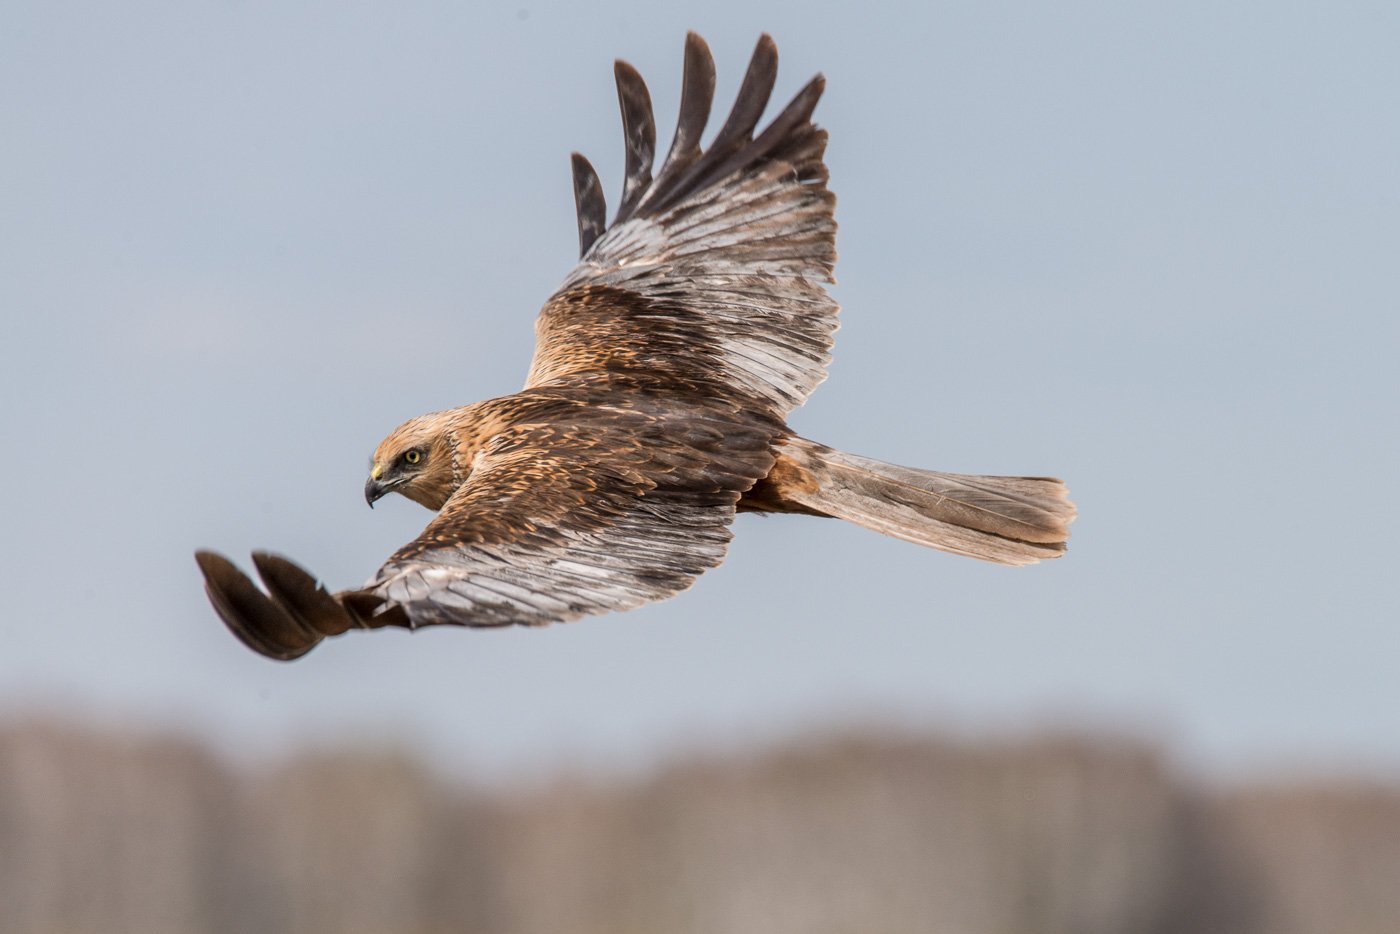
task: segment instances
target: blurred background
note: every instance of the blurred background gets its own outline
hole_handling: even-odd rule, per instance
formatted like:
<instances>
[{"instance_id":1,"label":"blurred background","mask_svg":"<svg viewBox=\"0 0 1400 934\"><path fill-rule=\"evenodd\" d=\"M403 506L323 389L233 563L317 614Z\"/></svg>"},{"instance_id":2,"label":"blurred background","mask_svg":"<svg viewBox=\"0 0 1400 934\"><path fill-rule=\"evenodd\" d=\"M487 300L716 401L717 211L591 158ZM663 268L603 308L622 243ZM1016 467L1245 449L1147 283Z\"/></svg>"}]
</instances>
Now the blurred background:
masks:
<instances>
[{"instance_id":1,"label":"blurred background","mask_svg":"<svg viewBox=\"0 0 1400 934\"><path fill-rule=\"evenodd\" d=\"M1400 12L1384 2L1131 5L710 3L691 10L618 3L19 3L6 5L0 39L0 303L4 324L0 417L11 489L0 525L0 930L20 932L605 931L1392 932L1400 915L1400 602L1392 578L1400 387ZM626 57L649 79L663 144L673 127L685 29L705 34L718 60L717 112L728 106L759 31L772 32L783 55L775 104L820 70L838 219L843 320L830 380L791 421L807 437L884 460L969 473L1053 474L1067 478L1081 512L1068 558L1024 570L974 564L823 519L740 517L728 562L679 598L626 614L537 631L350 634L287 666L252 655L227 634L204 599L191 551L270 548L299 558L335 588L359 584L429 516L403 499L366 510L361 493L369 451L403 418L518 389L532 349L531 319L577 256L567 153L589 154L616 203L623 154L610 61Z\"/></svg>"}]
</instances>

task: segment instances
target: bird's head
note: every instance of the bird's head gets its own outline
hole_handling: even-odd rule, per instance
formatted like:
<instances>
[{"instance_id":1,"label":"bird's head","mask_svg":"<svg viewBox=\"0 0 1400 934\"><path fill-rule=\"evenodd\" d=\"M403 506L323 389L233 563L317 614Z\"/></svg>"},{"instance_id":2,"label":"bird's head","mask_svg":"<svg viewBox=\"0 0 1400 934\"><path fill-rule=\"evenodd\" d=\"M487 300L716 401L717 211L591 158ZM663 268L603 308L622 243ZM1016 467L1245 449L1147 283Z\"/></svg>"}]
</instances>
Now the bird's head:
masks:
<instances>
[{"instance_id":1,"label":"bird's head","mask_svg":"<svg viewBox=\"0 0 1400 934\"><path fill-rule=\"evenodd\" d=\"M369 477L365 486L365 498L370 505L389 492L397 492L430 509L440 510L459 484L457 472L454 466L454 448L448 423L441 413L433 413L410 420L399 426L380 443L373 455Z\"/></svg>"}]
</instances>

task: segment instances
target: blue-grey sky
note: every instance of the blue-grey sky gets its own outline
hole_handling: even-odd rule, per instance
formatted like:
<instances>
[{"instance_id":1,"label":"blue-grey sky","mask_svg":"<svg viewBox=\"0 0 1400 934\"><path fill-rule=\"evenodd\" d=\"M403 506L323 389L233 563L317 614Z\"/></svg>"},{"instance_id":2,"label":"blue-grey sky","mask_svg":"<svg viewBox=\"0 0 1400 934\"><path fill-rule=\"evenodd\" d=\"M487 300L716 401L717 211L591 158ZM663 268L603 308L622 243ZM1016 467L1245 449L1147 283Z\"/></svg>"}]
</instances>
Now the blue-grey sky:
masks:
<instances>
[{"instance_id":1,"label":"blue-grey sky","mask_svg":"<svg viewBox=\"0 0 1400 934\"><path fill-rule=\"evenodd\" d=\"M632 760L694 741L761 736L801 724L884 716L974 730L1054 721L1147 728L1210 771L1338 764L1400 770L1400 608L1394 569L1400 436L1400 11L1389 3L957 4L708 3L703 5L176 2L7 4L0 34L0 306L5 333L0 425L6 445L0 714L38 707L197 730L232 748L263 748L303 737L389 736L426 744L447 763L491 770L562 759ZM963 472L1057 474L1067 479L1082 512L1068 558L1024 570L981 565L822 519L740 517L729 561L679 598L638 611L534 631L351 634L288 666L261 659L234 642L205 602L191 551L272 548L295 556L336 586L357 584L429 517L404 499L366 510L361 493L368 453L403 418L518 389L532 348L531 319L576 256L567 153L589 153L615 194L622 155L610 61L624 56L645 74L669 139L686 28L710 39L726 106L759 31L772 32L782 53L778 98L823 70L832 186L838 195L842 327L830 380L792 420L802 434L873 457Z\"/></svg>"}]
</instances>

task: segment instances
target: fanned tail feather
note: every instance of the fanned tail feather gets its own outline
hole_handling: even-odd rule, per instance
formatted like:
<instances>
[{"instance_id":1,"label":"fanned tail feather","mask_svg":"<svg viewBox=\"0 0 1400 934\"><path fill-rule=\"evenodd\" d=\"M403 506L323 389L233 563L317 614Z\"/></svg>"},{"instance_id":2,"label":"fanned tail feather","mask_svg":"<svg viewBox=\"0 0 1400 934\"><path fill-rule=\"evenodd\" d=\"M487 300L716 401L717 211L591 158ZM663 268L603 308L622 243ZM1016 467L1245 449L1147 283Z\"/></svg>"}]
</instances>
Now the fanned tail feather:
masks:
<instances>
[{"instance_id":1,"label":"fanned tail feather","mask_svg":"<svg viewBox=\"0 0 1400 934\"><path fill-rule=\"evenodd\" d=\"M850 454L795 437L781 444L779 464L774 473L781 499L822 514L841 518L901 539L945 551L1009 565L1029 564L1063 555L1076 510L1062 481L1052 478L965 475L904 467Z\"/></svg>"}]
</instances>

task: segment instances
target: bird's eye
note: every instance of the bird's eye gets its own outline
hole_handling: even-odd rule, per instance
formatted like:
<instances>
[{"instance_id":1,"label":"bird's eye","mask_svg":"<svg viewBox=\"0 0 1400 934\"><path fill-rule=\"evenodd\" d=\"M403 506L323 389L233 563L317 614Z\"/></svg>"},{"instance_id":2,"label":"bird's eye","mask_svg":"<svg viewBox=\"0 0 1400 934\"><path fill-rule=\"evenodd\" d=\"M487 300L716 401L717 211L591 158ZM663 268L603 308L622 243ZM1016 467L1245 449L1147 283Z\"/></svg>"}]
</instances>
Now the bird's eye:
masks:
<instances>
[{"instance_id":1,"label":"bird's eye","mask_svg":"<svg viewBox=\"0 0 1400 934\"><path fill-rule=\"evenodd\" d=\"M403 455L403 459L406 464L415 465L421 461L422 457L421 453L417 450L410 450Z\"/></svg>"}]
</instances>

